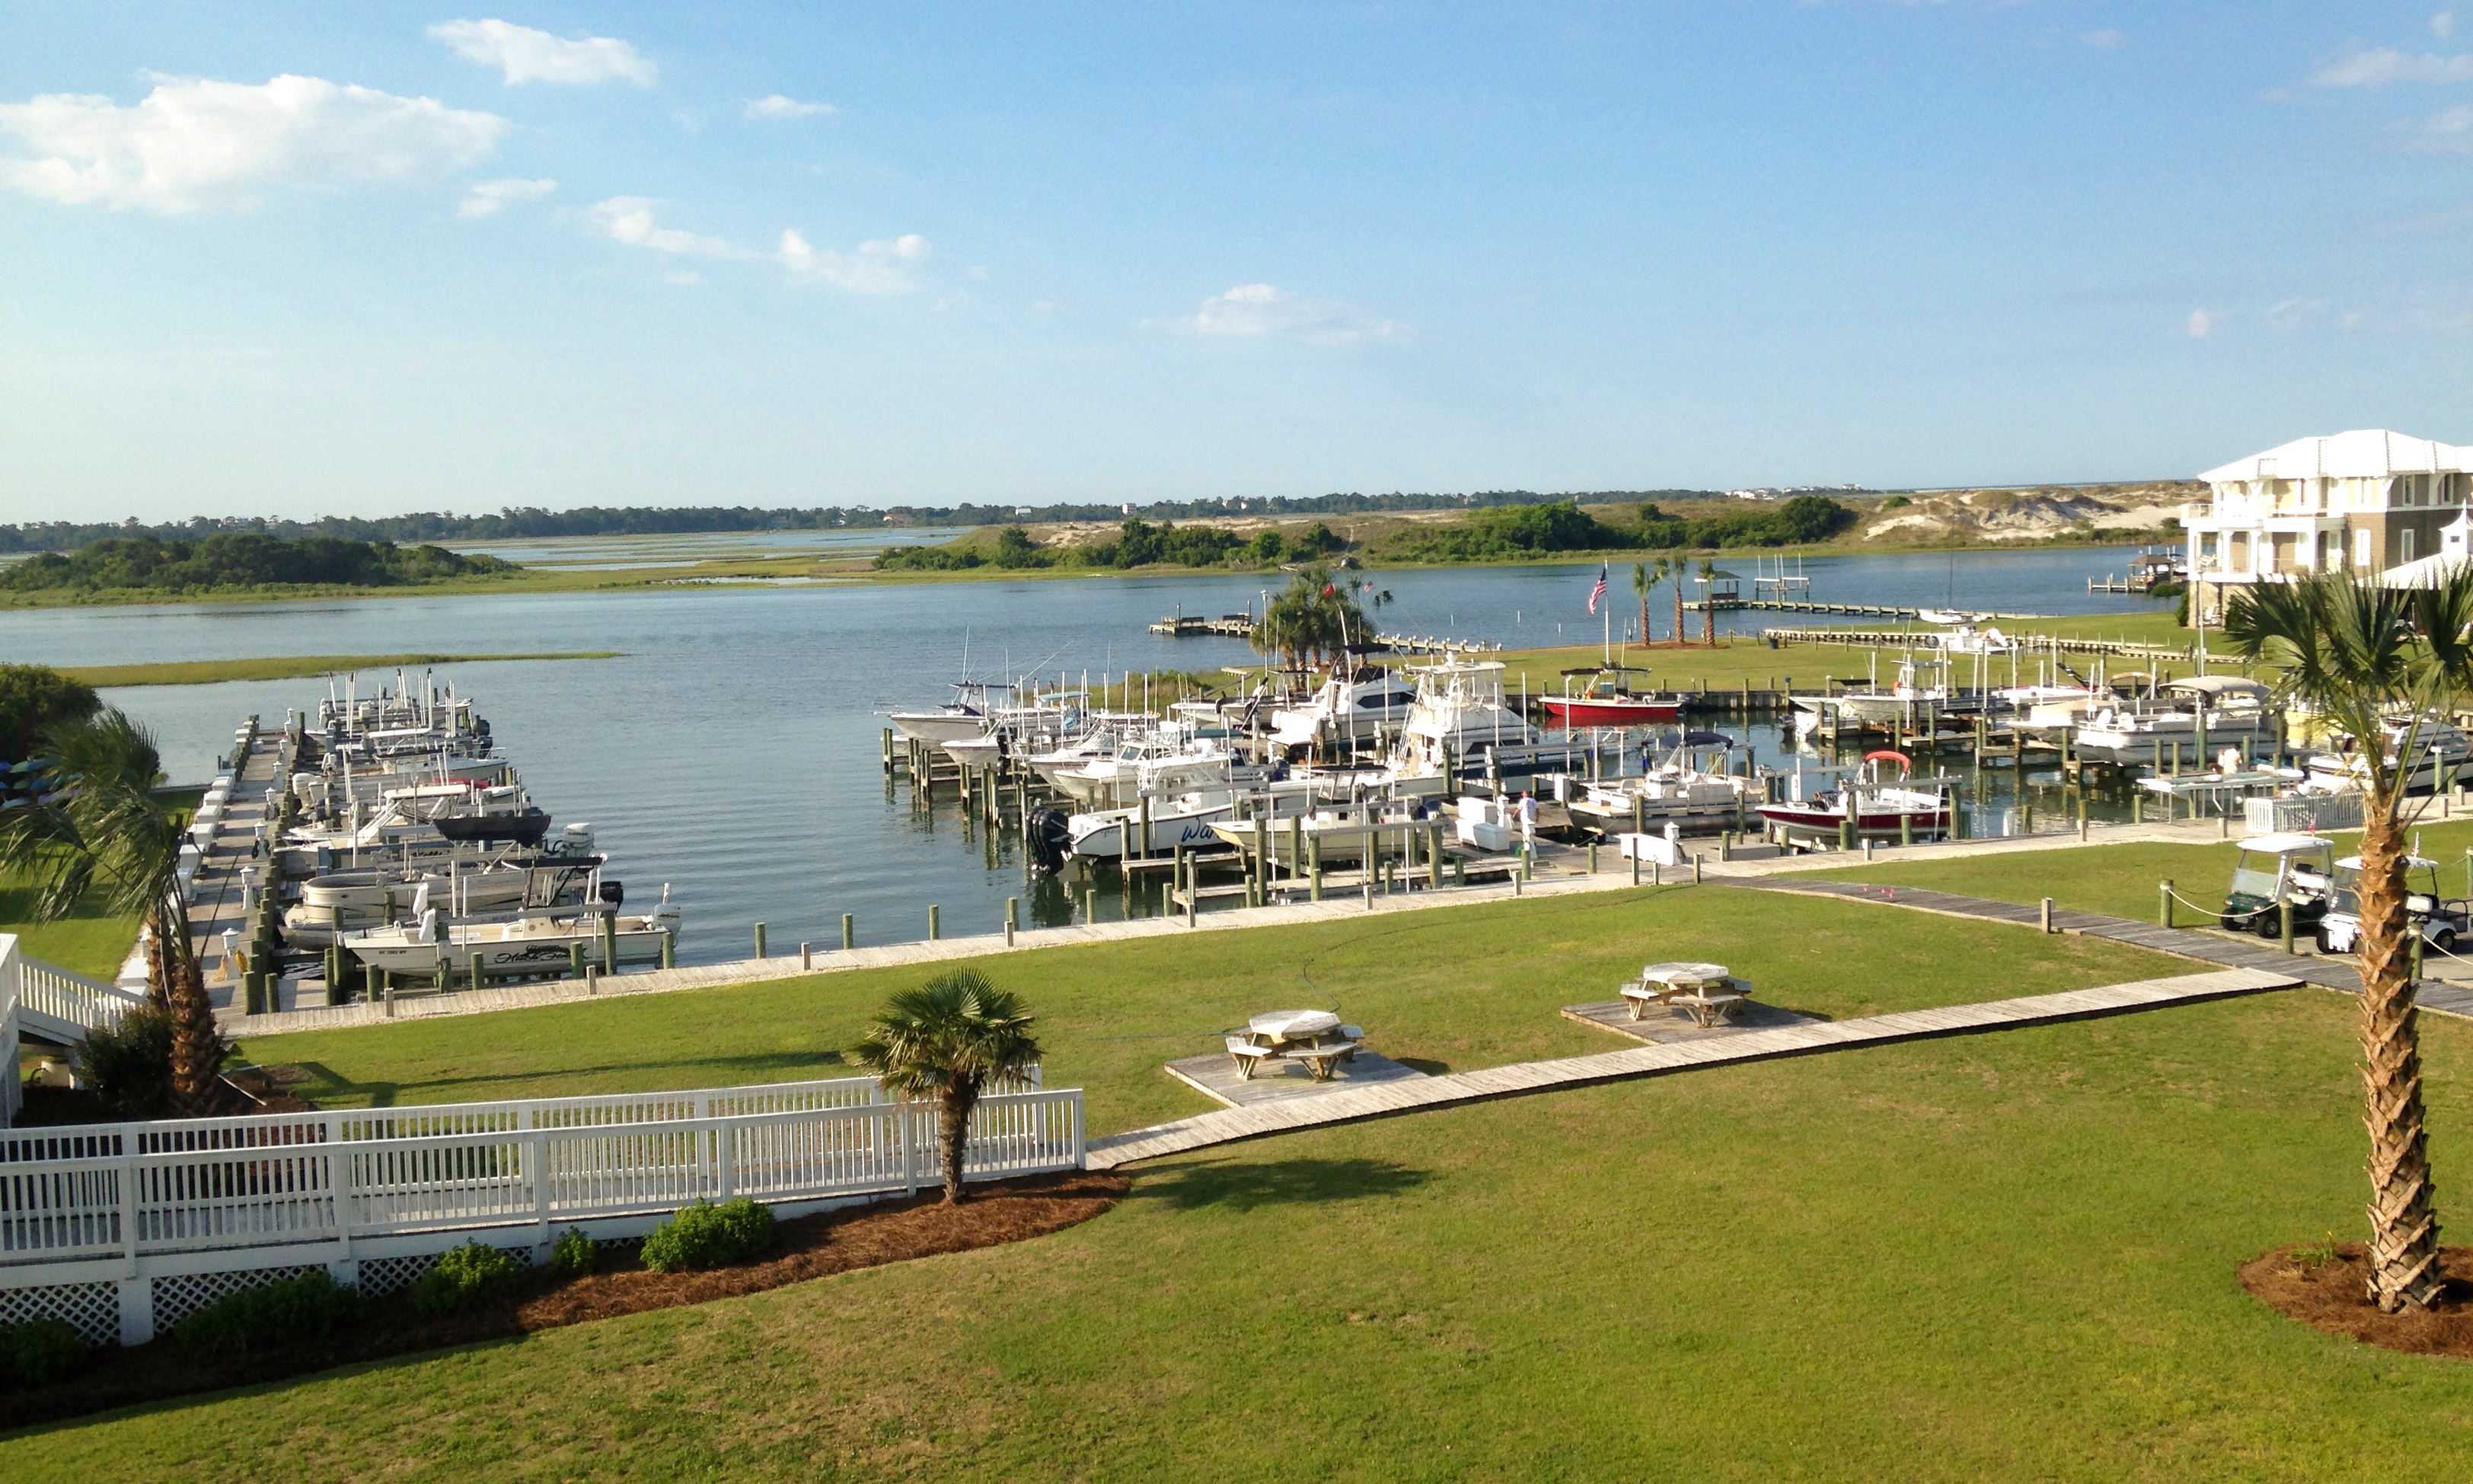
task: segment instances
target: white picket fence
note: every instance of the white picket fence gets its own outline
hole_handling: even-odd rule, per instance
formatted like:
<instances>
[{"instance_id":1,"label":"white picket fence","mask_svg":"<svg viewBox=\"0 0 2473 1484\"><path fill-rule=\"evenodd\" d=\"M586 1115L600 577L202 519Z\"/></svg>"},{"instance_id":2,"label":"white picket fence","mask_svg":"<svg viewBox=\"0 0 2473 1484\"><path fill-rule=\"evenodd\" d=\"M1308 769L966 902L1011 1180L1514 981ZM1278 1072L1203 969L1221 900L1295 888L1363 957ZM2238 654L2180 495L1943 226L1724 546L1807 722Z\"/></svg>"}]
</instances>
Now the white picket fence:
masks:
<instances>
[{"instance_id":1,"label":"white picket fence","mask_svg":"<svg viewBox=\"0 0 2473 1484\"><path fill-rule=\"evenodd\" d=\"M13 1121L22 1106L22 1089L14 1075L22 1033L29 1031L52 1042L71 1042L82 1039L86 1030L116 1023L122 1016L145 1003L144 995L27 957L19 949L16 935L0 934L0 1065L12 1070L0 1083L0 1126Z\"/></svg>"},{"instance_id":2,"label":"white picket fence","mask_svg":"<svg viewBox=\"0 0 2473 1484\"><path fill-rule=\"evenodd\" d=\"M136 1343L223 1291L319 1265L368 1291L397 1288L437 1254L471 1238L539 1256L569 1226L601 1239L640 1234L688 1202L751 1197L788 1214L916 1189L940 1180L934 1105L888 1101L871 1078L684 1091L14 1131L0 1135L0 1323L46 1313L70 1320L96 1339ZM966 1146L966 1178L985 1180L1081 1167L1084 1137L1080 1090L1037 1089L1035 1077L1022 1089L995 1092L977 1106Z\"/></svg>"}]
</instances>

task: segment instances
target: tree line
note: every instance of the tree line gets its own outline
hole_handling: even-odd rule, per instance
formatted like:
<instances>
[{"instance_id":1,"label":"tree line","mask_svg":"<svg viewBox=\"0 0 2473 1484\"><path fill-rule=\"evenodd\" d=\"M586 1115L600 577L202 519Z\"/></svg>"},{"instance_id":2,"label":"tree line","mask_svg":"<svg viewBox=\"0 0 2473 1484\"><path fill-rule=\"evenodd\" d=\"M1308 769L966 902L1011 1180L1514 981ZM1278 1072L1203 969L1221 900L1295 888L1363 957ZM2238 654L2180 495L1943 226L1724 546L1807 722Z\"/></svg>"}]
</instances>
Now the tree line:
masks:
<instances>
[{"instance_id":1,"label":"tree line","mask_svg":"<svg viewBox=\"0 0 2473 1484\"><path fill-rule=\"evenodd\" d=\"M264 516L201 517L168 523L45 521L0 525L0 552L70 551L107 539L204 539L217 535L254 534L285 539L325 537L363 541L425 542L612 536L646 536L881 528L891 525L989 526L1021 522L1061 523L1114 519L1125 513L1120 503L1052 503L1042 506L967 502L955 505L777 507L723 506L621 508L591 506L555 512L540 507L507 507L493 514L416 513L383 517L324 516L308 521ZM1148 503L1138 513L1155 520L1246 515L1271 517L1507 506L1568 500L1602 502L1716 497L1713 491L1672 490L1550 494L1518 490L1460 493L1335 492L1307 497L1241 497Z\"/></svg>"},{"instance_id":2,"label":"tree line","mask_svg":"<svg viewBox=\"0 0 2473 1484\"><path fill-rule=\"evenodd\" d=\"M1271 529L1247 537L1216 526L1177 526L1171 521L1155 523L1134 516L1124 518L1112 538L1087 543L1039 542L1020 524L1000 529L991 551L966 540L935 546L891 548L876 556L873 565L879 570L962 570L989 566L1010 569L1069 567L1127 569L1155 564L1207 567L1228 564L1273 565L1292 560L1314 560L1345 550L1350 543L1319 520L1292 539Z\"/></svg>"},{"instance_id":3,"label":"tree line","mask_svg":"<svg viewBox=\"0 0 2473 1484\"><path fill-rule=\"evenodd\" d=\"M0 572L0 589L22 592L151 590L184 592L276 586L324 586L372 587L420 585L453 578L521 570L516 564L487 556L458 554L431 544L400 546L389 541L361 541L323 536L289 539L249 532L214 534L198 540L167 540L150 537L103 539L65 555L47 551Z\"/></svg>"}]
</instances>

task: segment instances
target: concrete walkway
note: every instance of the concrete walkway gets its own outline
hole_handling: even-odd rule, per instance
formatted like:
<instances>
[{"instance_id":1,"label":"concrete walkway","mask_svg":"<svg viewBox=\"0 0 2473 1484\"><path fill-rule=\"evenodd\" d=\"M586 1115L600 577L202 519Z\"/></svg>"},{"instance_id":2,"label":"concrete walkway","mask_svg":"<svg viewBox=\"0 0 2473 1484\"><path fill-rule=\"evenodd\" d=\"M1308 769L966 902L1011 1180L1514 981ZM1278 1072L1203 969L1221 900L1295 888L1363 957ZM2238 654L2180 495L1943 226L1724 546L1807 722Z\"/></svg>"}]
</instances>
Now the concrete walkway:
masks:
<instances>
[{"instance_id":1,"label":"concrete walkway","mask_svg":"<svg viewBox=\"0 0 2473 1484\"><path fill-rule=\"evenodd\" d=\"M1747 1032L1740 1035L1417 1079L1207 1113L1092 1140L1087 1144L1087 1167L1105 1168L1256 1137L1519 1095L1638 1079L1681 1070L2107 1016L2296 987L2294 976L2230 968L2203 973L2005 1000Z\"/></svg>"}]
</instances>

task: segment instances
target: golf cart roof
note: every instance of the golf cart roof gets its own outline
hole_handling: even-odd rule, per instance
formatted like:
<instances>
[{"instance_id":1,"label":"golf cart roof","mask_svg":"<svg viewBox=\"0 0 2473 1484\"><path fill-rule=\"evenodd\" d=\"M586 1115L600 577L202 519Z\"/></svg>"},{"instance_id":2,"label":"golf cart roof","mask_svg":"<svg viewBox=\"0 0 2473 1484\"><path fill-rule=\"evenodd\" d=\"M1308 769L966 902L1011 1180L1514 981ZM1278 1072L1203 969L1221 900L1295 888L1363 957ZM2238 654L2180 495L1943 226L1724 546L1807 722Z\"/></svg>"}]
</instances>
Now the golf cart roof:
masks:
<instances>
[{"instance_id":1,"label":"golf cart roof","mask_svg":"<svg viewBox=\"0 0 2473 1484\"><path fill-rule=\"evenodd\" d=\"M2436 869L2437 861L2414 855L2406 857L2405 863L2409 869ZM2358 854L2338 859L2335 863L2340 869L2359 872L2362 866L2362 859Z\"/></svg>"},{"instance_id":2,"label":"golf cart roof","mask_svg":"<svg viewBox=\"0 0 2473 1484\"><path fill-rule=\"evenodd\" d=\"M2239 849L2244 851L2285 855L2332 850L2332 842L2325 837L2293 832L2276 832L2248 837L2239 842Z\"/></svg>"},{"instance_id":3,"label":"golf cart roof","mask_svg":"<svg viewBox=\"0 0 2473 1484\"><path fill-rule=\"evenodd\" d=\"M2260 682L2234 676L2193 676L2167 682L2163 688L2187 691L2219 697L2229 694L2253 695L2263 696L2271 694L2271 687Z\"/></svg>"}]
</instances>

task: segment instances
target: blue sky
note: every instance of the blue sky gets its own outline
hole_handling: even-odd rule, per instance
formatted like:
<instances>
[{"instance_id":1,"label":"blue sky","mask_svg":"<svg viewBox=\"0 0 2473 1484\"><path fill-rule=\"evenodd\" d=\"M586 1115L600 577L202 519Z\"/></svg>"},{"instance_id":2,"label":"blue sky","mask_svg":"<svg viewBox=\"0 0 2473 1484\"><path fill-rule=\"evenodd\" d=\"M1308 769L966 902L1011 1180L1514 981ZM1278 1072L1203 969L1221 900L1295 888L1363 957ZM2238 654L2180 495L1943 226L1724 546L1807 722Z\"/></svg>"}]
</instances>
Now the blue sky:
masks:
<instances>
[{"instance_id":1,"label":"blue sky","mask_svg":"<svg viewBox=\"0 0 2473 1484\"><path fill-rule=\"evenodd\" d=\"M1050 6L0 6L0 520L660 503L826 504L1858 482L1885 486L2181 475L2295 436L2374 424L2473 443L2473 22L2434 6L1711 0L1663 5Z\"/></svg>"}]
</instances>

